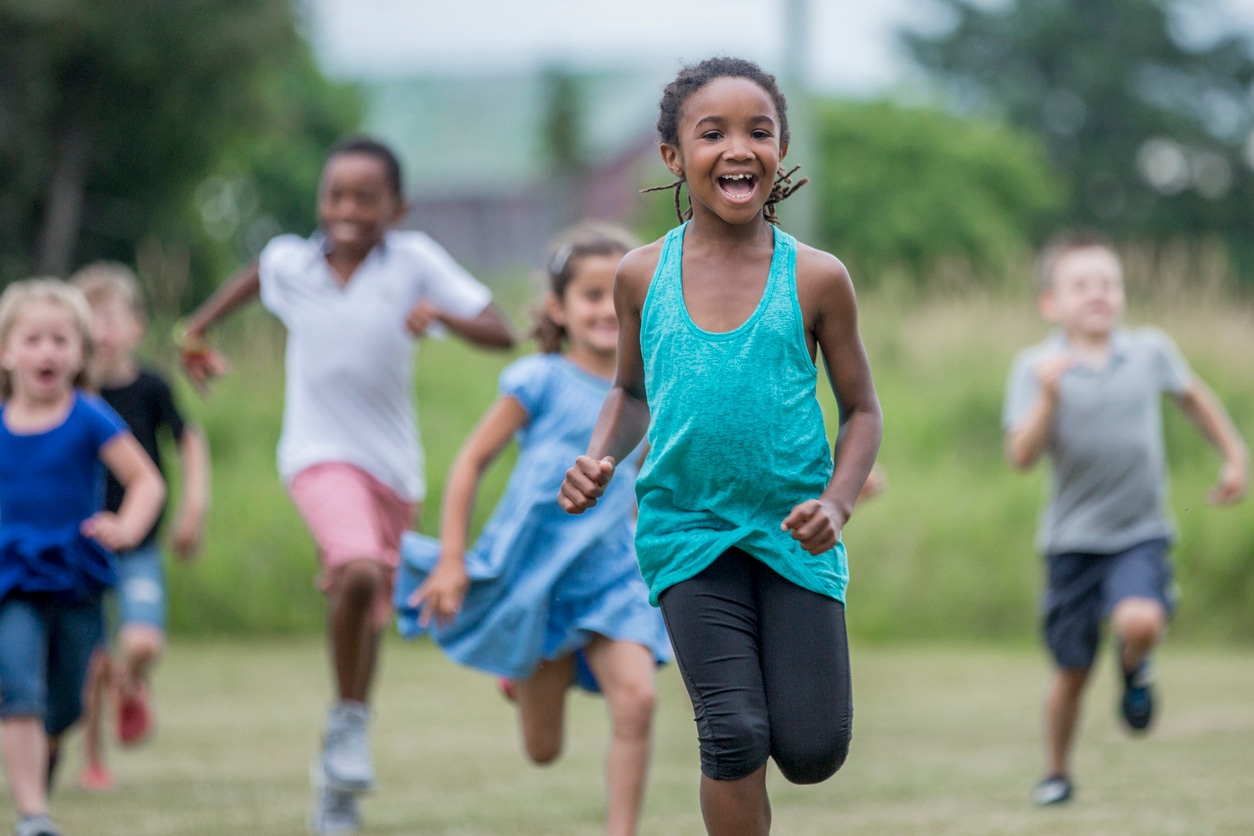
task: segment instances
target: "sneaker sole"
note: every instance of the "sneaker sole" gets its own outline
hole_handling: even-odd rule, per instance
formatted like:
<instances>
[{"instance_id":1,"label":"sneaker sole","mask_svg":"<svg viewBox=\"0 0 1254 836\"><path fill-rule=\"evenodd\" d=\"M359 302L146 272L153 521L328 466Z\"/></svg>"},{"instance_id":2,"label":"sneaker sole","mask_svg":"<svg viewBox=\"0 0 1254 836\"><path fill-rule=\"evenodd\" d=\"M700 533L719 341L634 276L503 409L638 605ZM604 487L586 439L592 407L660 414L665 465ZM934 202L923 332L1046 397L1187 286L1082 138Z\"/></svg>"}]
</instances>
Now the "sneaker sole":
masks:
<instances>
[{"instance_id":1,"label":"sneaker sole","mask_svg":"<svg viewBox=\"0 0 1254 836\"><path fill-rule=\"evenodd\" d=\"M361 822L343 827L329 828L319 827L318 820L320 808L316 797L306 820L306 831L313 836L333 836L333 834L346 834L359 832L361 828ZM337 789L326 781L325 771L322 767L320 759L315 759L310 768L311 785L316 795L329 788L333 790Z\"/></svg>"}]
</instances>

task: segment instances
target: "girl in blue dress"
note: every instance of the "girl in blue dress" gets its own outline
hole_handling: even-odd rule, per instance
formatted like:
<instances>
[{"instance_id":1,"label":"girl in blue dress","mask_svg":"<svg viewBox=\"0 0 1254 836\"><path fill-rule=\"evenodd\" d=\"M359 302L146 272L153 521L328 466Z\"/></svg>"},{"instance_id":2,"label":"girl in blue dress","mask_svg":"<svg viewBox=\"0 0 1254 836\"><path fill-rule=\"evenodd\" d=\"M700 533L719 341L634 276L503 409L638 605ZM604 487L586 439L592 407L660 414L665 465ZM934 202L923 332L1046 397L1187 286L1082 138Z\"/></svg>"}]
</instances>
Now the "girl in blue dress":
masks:
<instances>
[{"instance_id":1,"label":"girl in blue dress","mask_svg":"<svg viewBox=\"0 0 1254 836\"><path fill-rule=\"evenodd\" d=\"M562 746L565 693L574 681L605 694L611 719L611 739L607 759L607 834L634 834L642 801L650 748L656 665L671 658L661 614L650 605L634 552L634 477L642 454L639 448L623 460L616 480L589 515L567 516L554 500L570 460L585 450L616 365L618 326L613 300L615 269L632 244L622 232L586 226L560 240L549 263L549 287L535 332L542 352L516 361L500 375L500 396L458 453L444 488L440 540L407 533L396 599L401 632L410 637L428 629L449 658L510 680L510 693L517 703L526 753L537 764L555 760ZM504 495L472 550L466 548L473 504L483 472L516 436L520 454Z\"/></svg>"},{"instance_id":2,"label":"girl in blue dress","mask_svg":"<svg viewBox=\"0 0 1254 836\"><path fill-rule=\"evenodd\" d=\"M135 547L157 519L166 489L157 469L118 415L97 396L83 392L90 349L88 307L80 292L61 281L40 279L13 283L0 297L0 745L19 821L16 836L56 836L59 832L48 817L47 790L58 737L79 719L89 661L103 634L101 592L114 583L113 551ZM104 512L105 467L125 486L125 497L117 513Z\"/></svg>"}]
</instances>

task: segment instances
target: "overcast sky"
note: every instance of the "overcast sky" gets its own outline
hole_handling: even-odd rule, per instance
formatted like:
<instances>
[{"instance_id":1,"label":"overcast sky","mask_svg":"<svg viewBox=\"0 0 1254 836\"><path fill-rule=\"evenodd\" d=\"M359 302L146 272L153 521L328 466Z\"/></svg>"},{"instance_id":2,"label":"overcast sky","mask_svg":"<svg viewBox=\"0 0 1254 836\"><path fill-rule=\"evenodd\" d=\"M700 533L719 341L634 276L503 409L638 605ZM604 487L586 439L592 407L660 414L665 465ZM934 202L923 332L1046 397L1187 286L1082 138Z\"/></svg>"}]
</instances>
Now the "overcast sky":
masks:
<instances>
[{"instance_id":1,"label":"overcast sky","mask_svg":"<svg viewBox=\"0 0 1254 836\"><path fill-rule=\"evenodd\" d=\"M619 68L643 63L668 69L713 54L733 54L758 60L774 72L785 72L785 0L441 0L308 0L312 11L312 35L324 66L333 74L350 76L403 74L409 72L526 71L547 63L565 62L578 66ZM879 91L897 82L903 67L893 36L894 29L911 19L936 22L936 13L927 0L811 0L805 61L810 82L825 89L854 93Z\"/></svg>"},{"instance_id":2,"label":"overcast sky","mask_svg":"<svg viewBox=\"0 0 1254 836\"><path fill-rule=\"evenodd\" d=\"M932 0L552 0L305 0L310 13L311 33L323 65L333 74L352 77L442 72L524 72L548 63L563 62L576 66L617 68L642 64L667 69L717 53L754 58L776 73L786 72L786 7L792 2L810 9L804 44L807 81L820 89L857 95L885 92L908 77L909 70L894 35L903 26L936 30L946 21ZM1183 15L1184 25L1200 40L1235 27L1254 30L1254 0L1213 0L1227 15ZM1203 0L1175 0L1179 9L1214 7ZM974 0L995 5L1008 0Z\"/></svg>"}]
</instances>

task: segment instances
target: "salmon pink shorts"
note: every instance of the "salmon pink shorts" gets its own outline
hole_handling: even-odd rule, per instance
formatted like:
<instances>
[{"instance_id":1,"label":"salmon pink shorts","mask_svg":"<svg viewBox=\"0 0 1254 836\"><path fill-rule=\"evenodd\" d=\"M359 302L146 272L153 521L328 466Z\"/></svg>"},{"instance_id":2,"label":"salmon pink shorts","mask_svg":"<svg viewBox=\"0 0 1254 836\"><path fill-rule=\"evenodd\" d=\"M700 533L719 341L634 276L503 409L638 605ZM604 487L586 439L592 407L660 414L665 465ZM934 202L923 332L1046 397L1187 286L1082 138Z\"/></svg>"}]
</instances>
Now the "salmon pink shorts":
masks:
<instances>
[{"instance_id":1,"label":"salmon pink shorts","mask_svg":"<svg viewBox=\"0 0 1254 836\"><path fill-rule=\"evenodd\" d=\"M357 466L339 462L328 462L313 465L298 472L287 487L291 498L316 543L322 568L318 586L325 592L334 588L341 566L355 560L371 560L387 567L387 582L375 605L375 624L382 629L390 619L393 580L399 561L399 547L402 533L414 523L417 505L400 498L391 489Z\"/></svg>"}]
</instances>

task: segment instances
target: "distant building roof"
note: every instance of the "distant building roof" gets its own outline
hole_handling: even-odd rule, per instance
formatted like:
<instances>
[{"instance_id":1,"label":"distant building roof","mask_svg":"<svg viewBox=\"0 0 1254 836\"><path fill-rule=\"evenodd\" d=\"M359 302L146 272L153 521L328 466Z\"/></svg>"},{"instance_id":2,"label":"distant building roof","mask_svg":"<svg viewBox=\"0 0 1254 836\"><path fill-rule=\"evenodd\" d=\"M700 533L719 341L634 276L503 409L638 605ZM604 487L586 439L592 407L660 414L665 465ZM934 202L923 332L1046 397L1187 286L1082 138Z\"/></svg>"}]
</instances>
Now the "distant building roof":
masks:
<instances>
[{"instance_id":1,"label":"distant building roof","mask_svg":"<svg viewBox=\"0 0 1254 836\"><path fill-rule=\"evenodd\" d=\"M455 192L485 195L513 193L543 180L552 162L544 142L552 76L542 72L526 76L508 75L419 76L380 80L361 80L368 104L365 130L391 144L401 157L410 195L425 196ZM652 134L665 73L642 71L570 73L576 95L580 151L591 166L613 159Z\"/></svg>"}]
</instances>

